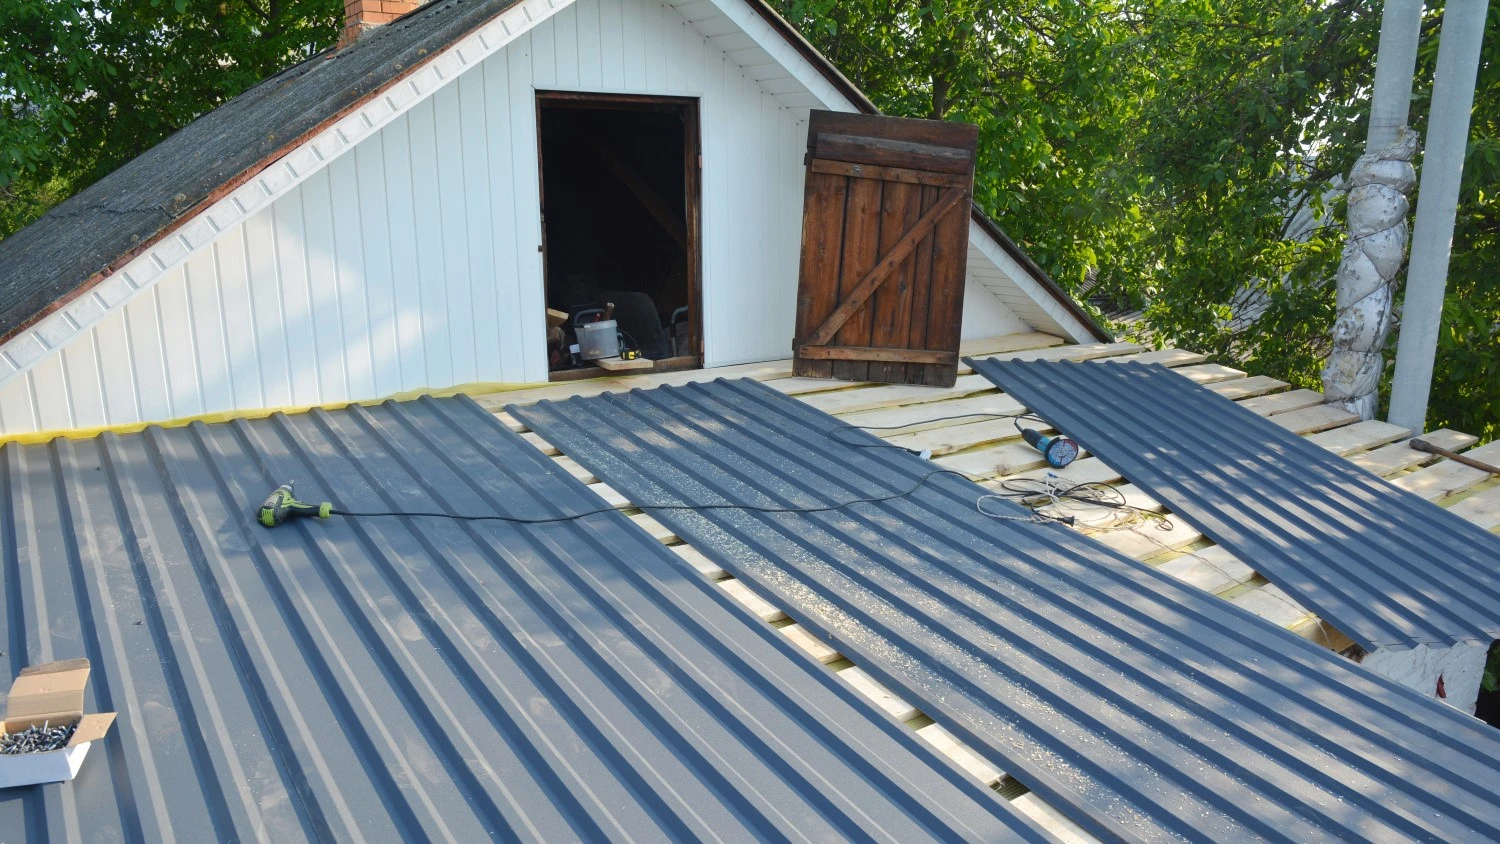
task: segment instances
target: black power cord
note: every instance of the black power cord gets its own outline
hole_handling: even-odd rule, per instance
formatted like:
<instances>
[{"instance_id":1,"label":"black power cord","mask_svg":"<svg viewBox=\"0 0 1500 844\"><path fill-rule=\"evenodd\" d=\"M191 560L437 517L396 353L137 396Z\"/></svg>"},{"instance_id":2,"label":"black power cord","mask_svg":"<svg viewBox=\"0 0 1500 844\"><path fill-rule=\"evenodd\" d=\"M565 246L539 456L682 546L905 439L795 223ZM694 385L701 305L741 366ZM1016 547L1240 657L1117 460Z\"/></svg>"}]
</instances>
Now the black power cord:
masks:
<instances>
[{"instance_id":1,"label":"black power cord","mask_svg":"<svg viewBox=\"0 0 1500 844\"><path fill-rule=\"evenodd\" d=\"M802 514L827 512L863 503L878 503L911 496L935 476L950 475L973 481L973 477L960 471L943 468L936 468L919 476L914 483L904 490L886 495L861 497L831 504L808 507L782 507L724 502L701 504L631 502L630 508L645 511L693 511L731 509L768 514ZM582 512L548 517L525 517L494 514L480 515L458 514L434 511L356 511L330 507L327 514L354 517L400 517L443 518L461 521L497 521L527 525L549 524L575 520L606 513L620 512L622 508L606 506ZM987 511L982 505L984 498L997 496L986 495L976 501L976 509L987 516L1020 521L1074 523L1073 516L1059 517L1039 512L1033 508L1028 516L1014 516ZM970 413L924 420L925 423L972 418L997 419L1013 419L1018 431L1020 419L1041 419L1032 413L1003 414L985 413ZM837 435L848 428L827 429L824 433L837 442L851 447L868 448L895 448L915 454L921 453L897 444L851 442ZM896 430L910 425L872 426L857 430ZM1121 507L1128 507L1121 497Z\"/></svg>"},{"instance_id":2,"label":"black power cord","mask_svg":"<svg viewBox=\"0 0 1500 844\"><path fill-rule=\"evenodd\" d=\"M1073 524L1073 516L1059 517L1041 513L1037 508L1059 504L1065 501L1130 513L1155 522L1158 530L1170 530L1174 527L1168 516L1130 504L1119 490L1104 483L1092 482L1069 484L1054 476L1046 478L1017 478L1001 481L1001 492L986 496L1012 500L1040 515L1053 520L1066 520L1068 524ZM981 501L978 506L980 511L989 515L998 515L984 509Z\"/></svg>"},{"instance_id":3,"label":"black power cord","mask_svg":"<svg viewBox=\"0 0 1500 844\"><path fill-rule=\"evenodd\" d=\"M749 512L798 514L827 512L862 503L877 503L905 497L914 493L935 476L947 474L969 479L964 473L949 469L939 468L923 474L907 489L886 495L856 498L832 504L809 507L779 507L725 502L705 504L658 504L631 502L631 508L645 511L656 510L704 510L735 509ZM621 507L601 507L589 511L550 517L521 517L501 515L469 515L430 511L352 511L335 508L329 510L329 514L356 517L423 517L444 518L465 521L501 521L520 524L546 524L580 519L604 513L621 512Z\"/></svg>"}]
</instances>

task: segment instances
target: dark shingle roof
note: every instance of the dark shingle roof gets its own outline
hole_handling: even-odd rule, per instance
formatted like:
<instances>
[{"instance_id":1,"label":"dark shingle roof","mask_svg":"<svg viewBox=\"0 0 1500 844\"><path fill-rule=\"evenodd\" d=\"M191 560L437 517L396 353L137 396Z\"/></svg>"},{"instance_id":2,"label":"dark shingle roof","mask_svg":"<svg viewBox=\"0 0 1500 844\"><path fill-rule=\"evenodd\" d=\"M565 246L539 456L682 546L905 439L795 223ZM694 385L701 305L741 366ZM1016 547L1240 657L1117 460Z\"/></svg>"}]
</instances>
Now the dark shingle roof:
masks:
<instances>
[{"instance_id":1,"label":"dark shingle roof","mask_svg":"<svg viewBox=\"0 0 1500 844\"><path fill-rule=\"evenodd\" d=\"M201 117L94 184L56 206L36 222L0 242L0 336L7 338L80 290L103 271L152 242L200 207L263 168L309 135L410 72L422 62L512 6L518 0L438 0L390 24L372 31L345 49L324 52L261 83Z\"/></svg>"}]
</instances>

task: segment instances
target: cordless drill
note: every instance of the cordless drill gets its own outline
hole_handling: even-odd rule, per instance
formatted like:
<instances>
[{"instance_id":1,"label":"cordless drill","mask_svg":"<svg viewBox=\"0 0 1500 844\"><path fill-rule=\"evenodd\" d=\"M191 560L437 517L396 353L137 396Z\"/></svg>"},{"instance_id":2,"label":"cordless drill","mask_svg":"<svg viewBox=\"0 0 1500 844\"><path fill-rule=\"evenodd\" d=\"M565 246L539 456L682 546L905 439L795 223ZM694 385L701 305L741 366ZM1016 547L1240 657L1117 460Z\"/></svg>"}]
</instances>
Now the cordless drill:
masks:
<instances>
[{"instance_id":1,"label":"cordless drill","mask_svg":"<svg viewBox=\"0 0 1500 844\"><path fill-rule=\"evenodd\" d=\"M327 519L333 514L332 503L327 501L316 504L304 502L295 498L293 482L287 482L274 490L261 504L258 513L258 521L267 528L278 526L289 519L297 517L312 517Z\"/></svg>"}]
</instances>

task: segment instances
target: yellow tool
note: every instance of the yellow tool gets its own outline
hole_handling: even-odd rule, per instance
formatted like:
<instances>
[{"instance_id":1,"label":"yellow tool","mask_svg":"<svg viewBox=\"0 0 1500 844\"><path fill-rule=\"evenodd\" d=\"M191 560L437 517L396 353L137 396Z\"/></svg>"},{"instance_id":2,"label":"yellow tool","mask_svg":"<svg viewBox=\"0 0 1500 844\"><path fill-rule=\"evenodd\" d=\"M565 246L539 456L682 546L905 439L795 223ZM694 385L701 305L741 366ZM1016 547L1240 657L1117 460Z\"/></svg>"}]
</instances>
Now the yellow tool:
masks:
<instances>
[{"instance_id":1,"label":"yellow tool","mask_svg":"<svg viewBox=\"0 0 1500 844\"><path fill-rule=\"evenodd\" d=\"M303 502L295 498L292 482L287 482L274 490L262 503L258 512L258 522L267 527L275 527L292 518L304 517L329 518L333 513L332 503L327 501L316 504Z\"/></svg>"}]
</instances>

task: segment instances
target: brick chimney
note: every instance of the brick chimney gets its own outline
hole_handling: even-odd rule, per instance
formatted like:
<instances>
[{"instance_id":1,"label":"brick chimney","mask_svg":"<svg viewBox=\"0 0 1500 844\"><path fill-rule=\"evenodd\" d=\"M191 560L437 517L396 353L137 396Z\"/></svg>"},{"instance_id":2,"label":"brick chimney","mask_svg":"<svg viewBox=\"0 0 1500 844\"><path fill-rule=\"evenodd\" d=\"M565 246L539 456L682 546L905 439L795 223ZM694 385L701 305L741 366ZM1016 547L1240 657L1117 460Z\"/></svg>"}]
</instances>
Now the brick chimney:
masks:
<instances>
[{"instance_id":1,"label":"brick chimney","mask_svg":"<svg viewBox=\"0 0 1500 844\"><path fill-rule=\"evenodd\" d=\"M339 41L339 48L350 45L367 31L386 24L422 6L427 0L345 0L345 27Z\"/></svg>"}]
</instances>

